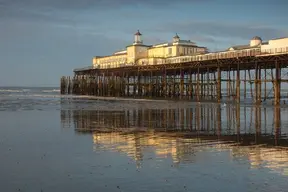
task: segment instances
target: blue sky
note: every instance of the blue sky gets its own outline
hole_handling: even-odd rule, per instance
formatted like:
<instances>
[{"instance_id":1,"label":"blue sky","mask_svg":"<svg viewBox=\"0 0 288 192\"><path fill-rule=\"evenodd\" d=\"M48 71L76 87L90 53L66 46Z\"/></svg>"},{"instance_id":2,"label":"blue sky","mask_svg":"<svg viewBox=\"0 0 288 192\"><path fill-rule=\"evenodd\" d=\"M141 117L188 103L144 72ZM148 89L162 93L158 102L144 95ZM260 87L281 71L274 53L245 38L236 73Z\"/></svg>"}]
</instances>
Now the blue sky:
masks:
<instances>
[{"instance_id":1,"label":"blue sky","mask_svg":"<svg viewBox=\"0 0 288 192\"><path fill-rule=\"evenodd\" d=\"M58 86L60 75L72 75L73 68L89 66L94 55L106 55L123 48L133 41L133 34L139 29L143 35L144 43L151 44L171 40L176 31L182 39L189 39L201 46L206 46L212 51L226 48L232 45L247 44L250 38L256 35L260 36L265 40L279 37L288 36L287 15L288 2L284 0L276 0L272 1L264 0L237 1L215 0L193 0L163 1L147 0L143 1L131 0L31 0L0 0L0 86Z\"/></svg>"}]
</instances>

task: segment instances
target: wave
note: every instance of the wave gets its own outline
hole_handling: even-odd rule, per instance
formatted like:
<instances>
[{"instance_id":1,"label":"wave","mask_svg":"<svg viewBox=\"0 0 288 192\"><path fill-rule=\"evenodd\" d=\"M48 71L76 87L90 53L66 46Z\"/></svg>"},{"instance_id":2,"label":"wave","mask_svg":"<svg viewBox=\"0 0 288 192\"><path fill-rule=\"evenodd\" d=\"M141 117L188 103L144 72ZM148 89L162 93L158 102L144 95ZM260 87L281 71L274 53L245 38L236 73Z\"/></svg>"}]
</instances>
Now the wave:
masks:
<instances>
[{"instance_id":1,"label":"wave","mask_svg":"<svg viewBox=\"0 0 288 192\"><path fill-rule=\"evenodd\" d=\"M52 90L43 90L41 91L47 93L54 92L60 92L60 89L54 89Z\"/></svg>"},{"instance_id":2,"label":"wave","mask_svg":"<svg viewBox=\"0 0 288 192\"><path fill-rule=\"evenodd\" d=\"M18 90L4 89L0 89L0 92L9 92L14 93L15 92L20 93L18 92L23 92L23 90Z\"/></svg>"},{"instance_id":3,"label":"wave","mask_svg":"<svg viewBox=\"0 0 288 192\"><path fill-rule=\"evenodd\" d=\"M6 88L2 89L4 88L1 89L0 87L0 93L33 93L31 92L36 93L36 92L39 93L51 93L58 92L56 93L60 92L60 89L50 88L52 89L42 88L30 88L32 89L24 88L12 88L4 89Z\"/></svg>"}]
</instances>

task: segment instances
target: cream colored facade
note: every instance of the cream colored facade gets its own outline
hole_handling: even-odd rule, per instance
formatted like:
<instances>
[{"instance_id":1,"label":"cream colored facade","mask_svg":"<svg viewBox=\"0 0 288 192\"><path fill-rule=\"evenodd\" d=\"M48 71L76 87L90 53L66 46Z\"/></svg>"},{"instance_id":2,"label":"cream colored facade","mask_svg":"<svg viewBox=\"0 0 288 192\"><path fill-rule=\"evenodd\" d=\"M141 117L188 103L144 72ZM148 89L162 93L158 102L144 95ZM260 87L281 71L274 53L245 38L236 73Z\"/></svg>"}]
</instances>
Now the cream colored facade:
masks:
<instances>
[{"instance_id":1,"label":"cream colored facade","mask_svg":"<svg viewBox=\"0 0 288 192\"><path fill-rule=\"evenodd\" d=\"M104 68L119 67L127 62L127 51L120 51L113 54L114 55L106 56L97 56L93 57L92 63L93 67L100 68Z\"/></svg>"},{"instance_id":2,"label":"cream colored facade","mask_svg":"<svg viewBox=\"0 0 288 192\"><path fill-rule=\"evenodd\" d=\"M149 65L160 64L164 63L164 59L169 58L181 56L195 55L204 53L208 52L206 47L198 47L195 43L188 40L181 40L177 34L173 38L173 42L165 43L154 45L147 45L143 44L143 42L141 38L142 34L138 31L138 32L134 34L134 40L133 44L126 47L126 50L120 51L108 56L97 56L93 57L92 64L94 68L115 68L120 67L124 65Z\"/></svg>"},{"instance_id":3,"label":"cream colored facade","mask_svg":"<svg viewBox=\"0 0 288 192\"><path fill-rule=\"evenodd\" d=\"M207 48L198 46L193 42L189 40L181 40L177 33L172 42L165 43L154 45L145 45L141 38L142 34L138 31L135 35L133 44L126 47L126 49L121 51L115 52L114 54L107 56L97 56L93 58L92 64L93 68L115 68L123 66L136 65L155 65L160 64L173 63L197 61L201 61L215 59L219 59L237 57L253 56L258 55L288 53L288 38L283 38L273 39L266 42L263 42L261 38L257 36L253 37L248 44L244 45L240 45L231 47L224 51L218 52L208 52Z\"/></svg>"},{"instance_id":4,"label":"cream colored facade","mask_svg":"<svg viewBox=\"0 0 288 192\"><path fill-rule=\"evenodd\" d=\"M288 52L288 38L277 38L279 39L274 39L270 40L267 42L262 44L261 47L261 52L270 53L277 53Z\"/></svg>"},{"instance_id":5,"label":"cream colored facade","mask_svg":"<svg viewBox=\"0 0 288 192\"><path fill-rule=\"evenodd\" d=\"M250 40L250 44L246 45L241 45L230 47L227 51L227 52L232 51L249 50L248 51L252 49L257 48L259 49L261 54L268 54L283 53L288 52L288 39L287 37L283 38L272 39L265 42L263 42L261 38L257 36L255 36Z\"/></svg>"}]
</instances>

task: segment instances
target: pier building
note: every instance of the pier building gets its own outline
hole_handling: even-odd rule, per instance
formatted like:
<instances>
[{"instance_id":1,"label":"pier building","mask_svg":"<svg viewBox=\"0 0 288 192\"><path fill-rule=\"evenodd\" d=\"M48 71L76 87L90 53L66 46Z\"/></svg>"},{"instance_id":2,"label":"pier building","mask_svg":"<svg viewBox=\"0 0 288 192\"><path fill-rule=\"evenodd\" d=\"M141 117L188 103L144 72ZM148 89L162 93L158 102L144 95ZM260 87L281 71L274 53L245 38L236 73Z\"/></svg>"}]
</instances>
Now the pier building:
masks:
<instances>
[{"instance_id":1,"label":"pier building","mask_svg":"<svg viewBox=\"0 0 288 192\"><path fill-rule=\"evenodd\" d=\"M127 46L125 50L118 51L108 56L97 56L93 57L92 64L94 68L112 68L121 67L127 65L148 65L163 64L165 63L165 59L180 56L184 56L195 55L199 54L208 53L208 51L206 47L197 46L196 43L189 40L181 40L177 33L173 38L171 42L164 42L159 44L151 45L145 45L142 39L142 35L139 30L134 34L134 40L133 44Z\"/></svg>"},{"instance_id":2,"label":"pier building","mask_svg":"<svg viewBox=\"0 0 288 192\"><path fill-rule=\"evenodd\" d=\"M143 98L188 99L221 101L223 97L232 98L238 102L242 99L249 97L258 104L271 98L275 104L280 104L280 99L288 97L287 93L282 91L281 87L287 87L288 48L288 37L272 39L264 42L261 37L256 36L247 41L247 44L229 47L225 50L217 52L209 52L207 48L189 40L182 40L177 33L169 42L153 45L146 45L143 40L141 32L138 30L134 35L134 42L127 46L125 50L118 51L108 56L94 56L89 67L74 69L74 77L61 77L61 94L78 94L83 95ZM244 89L243 98L241 98L240 89ZM225 91L221 88L225 86Z\"/></svg>"}]
</instances>

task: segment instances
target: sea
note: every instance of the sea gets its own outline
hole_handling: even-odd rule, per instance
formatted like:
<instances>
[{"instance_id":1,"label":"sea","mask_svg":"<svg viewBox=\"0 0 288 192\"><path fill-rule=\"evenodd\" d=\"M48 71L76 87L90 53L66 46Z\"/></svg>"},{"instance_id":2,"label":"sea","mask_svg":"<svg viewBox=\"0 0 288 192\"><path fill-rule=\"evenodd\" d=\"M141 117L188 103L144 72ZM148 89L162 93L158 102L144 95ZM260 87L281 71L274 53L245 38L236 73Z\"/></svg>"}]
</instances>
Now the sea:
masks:
<instances>
[{"instance_id":1,"label":"sea","mask_svg":"<svg viewBox=\"0 0 288 192\"><path fill-rule=\"evenodd\" d=\"M288 101L276 107L269 103L264 103L259 106L243 102L236 104L232 102L223 103L161 100L108 98L68 95L60 95L59 87L0 87L0 191L7 192L21 191L26 192L62 192L66 191L73 192L118 191L137 192L143 191L156 192L172 192L191 191L204 192L208 191L231 192L272 192L288 191Z\"/></svg>"}]
</instances>

